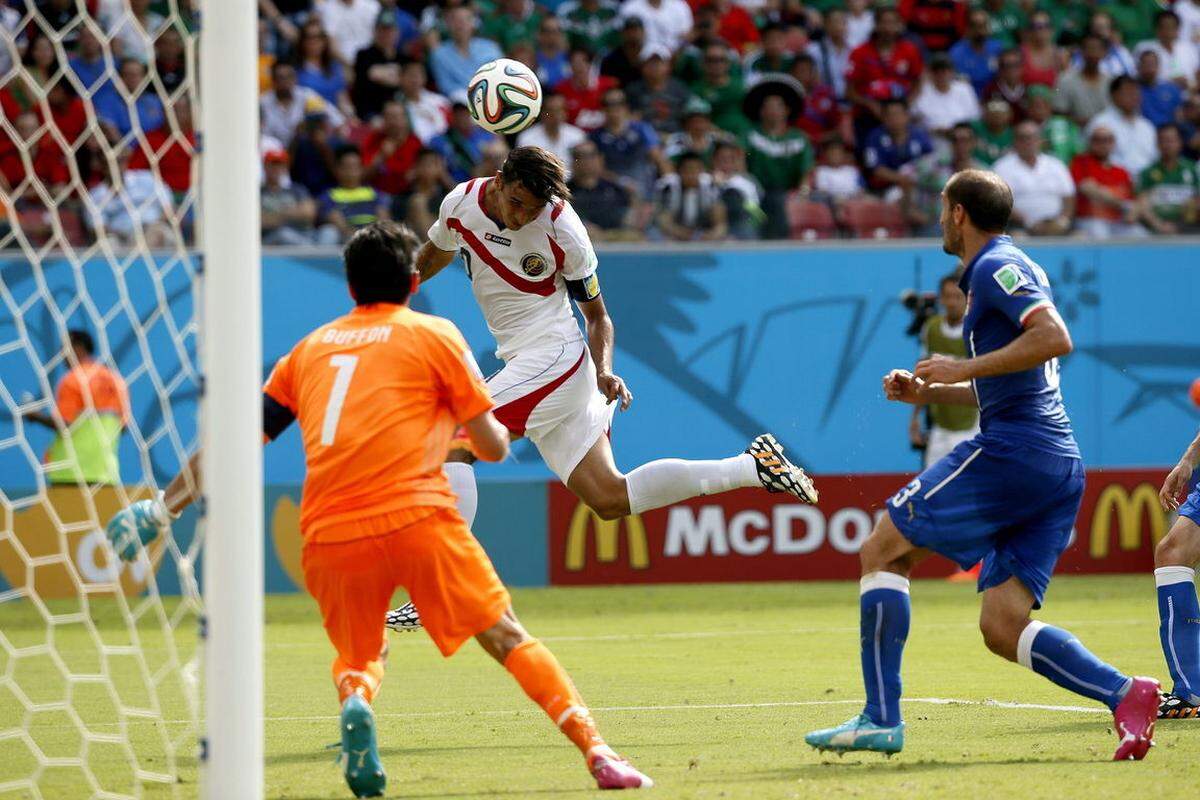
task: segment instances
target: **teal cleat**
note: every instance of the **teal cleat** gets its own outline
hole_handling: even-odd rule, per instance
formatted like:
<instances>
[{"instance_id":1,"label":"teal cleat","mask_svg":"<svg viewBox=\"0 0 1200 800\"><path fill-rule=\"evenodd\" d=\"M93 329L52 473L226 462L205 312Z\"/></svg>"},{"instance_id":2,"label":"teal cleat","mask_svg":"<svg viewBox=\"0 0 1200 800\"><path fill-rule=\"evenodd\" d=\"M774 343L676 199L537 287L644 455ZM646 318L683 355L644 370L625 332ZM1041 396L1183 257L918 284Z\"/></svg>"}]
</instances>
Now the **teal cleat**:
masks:
<instances>
[{"instance_id":1,"label":"teal cleat","mask_svg":"<svg viewBox=\"0 0 1200 800\"><path fill-rule=\"evenodd\" d=\"M835 727L811 732L805 736L806 743L822 752L831 751L841 754L846 752L861 751L878 752L890 756L901 751L904 744L904 722L892 727L876 725L865 714L860 714Z\"/></svg>"},{"instance_id":2,"label":"teal cleat","mask_svg":"<svg viewBox=\"0 0 1200 800\"><path fill-rule=\"evenodd\" d=\"M356 798L382 797L386 786L386 776L380 760L376 739L373 712L364 699L357 694L351 694L343 704L340 719L342 739L342 752L341 759L347 784Z\"/></svg>"}]
</instances>

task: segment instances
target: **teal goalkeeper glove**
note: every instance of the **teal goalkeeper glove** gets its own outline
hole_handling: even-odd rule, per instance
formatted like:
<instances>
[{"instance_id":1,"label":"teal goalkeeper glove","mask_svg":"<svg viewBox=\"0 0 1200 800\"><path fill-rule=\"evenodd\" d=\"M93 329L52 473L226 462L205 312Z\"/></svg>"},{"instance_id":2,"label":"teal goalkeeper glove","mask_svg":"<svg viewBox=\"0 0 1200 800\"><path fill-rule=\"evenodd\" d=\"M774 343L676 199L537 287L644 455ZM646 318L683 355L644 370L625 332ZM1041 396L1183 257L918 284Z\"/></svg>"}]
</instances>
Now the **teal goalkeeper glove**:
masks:
<instances>
[{"instance_id":1,"label":"teal goalkeeper glove","mask_svg":"<svg viewBox=\"0 0 1200 800\"><path fill-rule=\"evenodd\" d=\"M114 515L106 527L106 535L114 551L120 559L127 562L132 561L137 557L139 547L146 547L160 535L168 530L173 516L166 508L161 491L156 498L138 501Z\"/></svg>"}]
</instances>

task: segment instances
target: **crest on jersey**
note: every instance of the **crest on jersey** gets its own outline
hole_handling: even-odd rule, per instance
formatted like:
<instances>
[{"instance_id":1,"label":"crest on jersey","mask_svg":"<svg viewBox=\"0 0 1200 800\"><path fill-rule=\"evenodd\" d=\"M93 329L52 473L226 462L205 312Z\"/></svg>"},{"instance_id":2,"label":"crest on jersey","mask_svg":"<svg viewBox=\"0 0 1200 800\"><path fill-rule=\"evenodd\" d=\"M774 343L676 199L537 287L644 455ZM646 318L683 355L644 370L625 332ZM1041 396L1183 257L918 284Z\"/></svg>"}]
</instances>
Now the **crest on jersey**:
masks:
<instances>
[{"instance_id":1,"label":"crest on jersey","mask_svg":"<svg viewBox=\"0 0 1200 800\"><path fill-rule=\"evenodd\" d=\"M1005 293L1012 296L1026 281L1024 276L1015 265L1005 265L993 273L993 277Z\"/></svg>"},{"instance_id":2,"label":"crest on jersey","mask_svg":"<svg viewBox=\"0 0 1200 800\"><path fill-rule=\"evenodd\" d=\"M539 254L531 253L524 256L520 262L522 271L529 277L538 277L542 275L546 272L548 265L545 258Z\"/></svg>"}]
</instances>

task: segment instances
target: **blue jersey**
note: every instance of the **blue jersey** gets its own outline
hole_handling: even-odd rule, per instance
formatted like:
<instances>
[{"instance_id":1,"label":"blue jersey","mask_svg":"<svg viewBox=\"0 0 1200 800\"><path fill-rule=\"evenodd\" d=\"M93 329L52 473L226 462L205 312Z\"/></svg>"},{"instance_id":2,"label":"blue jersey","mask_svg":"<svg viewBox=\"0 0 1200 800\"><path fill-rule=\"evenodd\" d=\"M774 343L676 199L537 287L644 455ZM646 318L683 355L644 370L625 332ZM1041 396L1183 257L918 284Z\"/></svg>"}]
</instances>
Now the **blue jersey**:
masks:
<instances>
[{"instance_id":1,"label":"blue jersey","mask_svg":"<svg viewBox=\"0 0 1200 800\"><path fill-rule=\"evenodd\" d=\"M1022 333L1026 320L1037 311L1053 307L1053 297L1046 273L1005 235L991 239L966 268L960 283L969 300L962 333L969 355L974 357L1000 349L1012 342ZM1022 372L976 379L973 384L980 409L980 426L983 437L998 443L1074 458L1080 457L1059 388L1059 366L1057 358L1042 365Z\"/></svg>"}]
</instances>

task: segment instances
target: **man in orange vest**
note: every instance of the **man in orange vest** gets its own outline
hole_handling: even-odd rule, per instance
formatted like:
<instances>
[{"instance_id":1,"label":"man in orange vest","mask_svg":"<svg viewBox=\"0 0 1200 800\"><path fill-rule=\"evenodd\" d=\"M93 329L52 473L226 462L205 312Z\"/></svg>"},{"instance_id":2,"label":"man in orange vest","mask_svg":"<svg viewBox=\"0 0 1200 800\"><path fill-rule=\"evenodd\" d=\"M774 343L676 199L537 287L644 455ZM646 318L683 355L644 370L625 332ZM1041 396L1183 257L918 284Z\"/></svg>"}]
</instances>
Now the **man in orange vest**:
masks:
<instances>
[{"instance_id":1,"label":"man in orange vest","mask_svg":"<svg viewBox=\"0 0 1200 800\"><path fill-rule=\"evenodd\" d=\"M55 465L47 474L47 480L54 484L75 484L81 482L94 485L117 485L120 481L118 450L120 435L130 417L128 391L124 380L116 371L94 359L94 340L86 330L68 330L68 340L72 357L67 360L72 366L58 383L54 399L62 427L51 415L40 412L27 412L24 418L55 430L56 435L43 459L47 466Z\"/></svg>"}]
</instances>

